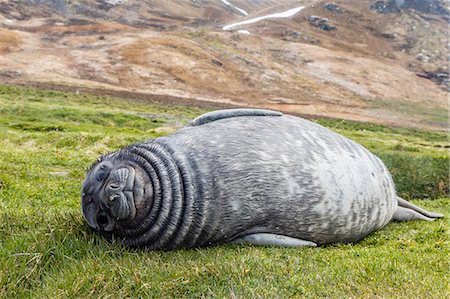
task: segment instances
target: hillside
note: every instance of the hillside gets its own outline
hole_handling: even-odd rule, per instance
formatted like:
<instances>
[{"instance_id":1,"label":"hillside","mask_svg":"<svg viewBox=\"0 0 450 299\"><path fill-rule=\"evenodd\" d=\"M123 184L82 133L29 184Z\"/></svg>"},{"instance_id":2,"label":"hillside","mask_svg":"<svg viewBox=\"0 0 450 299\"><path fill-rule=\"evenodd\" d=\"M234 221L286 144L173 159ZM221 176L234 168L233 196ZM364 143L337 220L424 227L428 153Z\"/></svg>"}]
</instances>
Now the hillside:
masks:
<instances>
[{"instance_id":1,"label":"hillside","mask_svg":"<svg viewBox=\"0 0 450 299\"><path fill-rule=\"evenodd\" d=\"M448 12L440 1L425 1L435 6L422 7L414 1L372 1L264 1L92 1L35 0L31 1L0 1L0 83L30 85L82 91L87 90L119 95L124 92L129 96L158 95L161 101L220 107L237 106L255 106L276 109L295 114L334 117L392 125L440 130L448 128L448 94ZM286 18L263 18L269 15L295 9L299 11ZM243 25L232 26L230 30L223 30L224 26L260 17L260 21Z\"/></svg>"}]
</instances>

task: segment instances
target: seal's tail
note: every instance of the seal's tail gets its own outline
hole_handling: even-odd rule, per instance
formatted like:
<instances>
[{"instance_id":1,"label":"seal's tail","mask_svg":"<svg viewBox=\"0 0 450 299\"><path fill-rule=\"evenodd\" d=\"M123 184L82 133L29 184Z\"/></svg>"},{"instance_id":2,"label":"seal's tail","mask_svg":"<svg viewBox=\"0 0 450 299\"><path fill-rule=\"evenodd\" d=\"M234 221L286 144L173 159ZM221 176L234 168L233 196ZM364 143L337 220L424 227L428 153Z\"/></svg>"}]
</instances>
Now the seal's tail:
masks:
<instances>
[{"instance_id":1,"label":"seal's tail","mask_svg":"<svg viewBox=\"0 0 450 299\"><path fill-rule=\"evenodd\" d=\"M398 206L396 211L392 219L399 221L422 220L429 221L433 221L437 218L445 217L444 215L437 213L427 211L421 208L416 206L409 202L397 196L398 202Z\"/></svg>"}]
</instances>

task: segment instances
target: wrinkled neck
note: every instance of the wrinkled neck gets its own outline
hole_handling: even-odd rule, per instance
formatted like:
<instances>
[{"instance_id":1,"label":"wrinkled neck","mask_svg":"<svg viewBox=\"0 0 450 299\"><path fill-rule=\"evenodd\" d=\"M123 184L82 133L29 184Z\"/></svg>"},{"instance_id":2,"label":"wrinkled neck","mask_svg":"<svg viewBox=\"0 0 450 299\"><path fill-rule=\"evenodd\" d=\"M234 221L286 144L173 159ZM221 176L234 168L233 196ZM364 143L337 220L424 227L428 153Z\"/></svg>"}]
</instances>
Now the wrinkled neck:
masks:
<instances>
[{"instance_id":1,"label":"wrinkled neck","mask_svg":"<svg viewBox=\"0 0 450 299\"><path fill-rule=\"evenodd\" d=\"M135 163L145 170L151 182L151 195L146 200L148 201L147 208L142 214L141 211L132 226L122 227L115 232L125 246L135 247L140 246L158 249L168 249L183 246L190 247L200 232L201 227L196 227L192 220L200 214L204 214L201 207L195 204L196 189L195 177L190 164L182 152L170 145L161 143L156 139L123 149L119 155L125 155Z\"/></svg>"}]
</instances>

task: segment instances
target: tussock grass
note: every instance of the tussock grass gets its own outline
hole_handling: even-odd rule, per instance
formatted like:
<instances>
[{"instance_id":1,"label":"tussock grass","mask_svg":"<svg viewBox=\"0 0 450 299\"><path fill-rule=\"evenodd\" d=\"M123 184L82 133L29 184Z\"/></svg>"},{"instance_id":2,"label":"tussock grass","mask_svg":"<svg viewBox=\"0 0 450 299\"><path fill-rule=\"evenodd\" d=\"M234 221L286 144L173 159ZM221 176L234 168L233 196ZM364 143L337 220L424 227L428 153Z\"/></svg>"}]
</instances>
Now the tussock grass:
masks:
<instances>
[{"instance_id":1,"label":"tussock grass","mask_svg":"<svg viewBox=\"0 0 450 299\"><path fill-rule=\"evenodd\" d=\"M123 297L174 298L206 297L211 298L315 298L319 297L344 298L444 298L448 293L449 270L448 218L430 223L419 222L393 223L369 236L359 243L336 245L318 248L279 248L227 245L203 249L149 252L125 249L115 244L108 244L86 227L81 216L79 195L86 168L100 155L136 141L157 137L173 130L205 111L201 109L152 105L144 102L99 96L0 86L0 297L9 298L35 297L84 298L119 298ZM392 171L398 187L405 197L416 198L413 202L431 210L449 215L448 180L448 142L445 134L342 121L317 120L323 124L361 143L379 155Z\"/></svg>"}]
</instances>

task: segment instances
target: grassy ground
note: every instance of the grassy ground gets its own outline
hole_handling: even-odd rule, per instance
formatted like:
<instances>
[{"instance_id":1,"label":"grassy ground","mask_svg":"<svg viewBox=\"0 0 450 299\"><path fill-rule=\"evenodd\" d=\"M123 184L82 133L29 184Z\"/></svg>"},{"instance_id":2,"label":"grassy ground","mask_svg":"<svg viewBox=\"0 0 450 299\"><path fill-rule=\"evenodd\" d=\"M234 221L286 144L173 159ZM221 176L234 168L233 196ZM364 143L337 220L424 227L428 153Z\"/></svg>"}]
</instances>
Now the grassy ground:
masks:
<instances>
[{"instance_id":1,"label":"grassy ground","mask_svg":"<svg viewBox=\"0 0 450 299\"><path fill-rule=\"evenodd\" d=\"M298 249L243 246L223 246L201 249L166 252L148 252L128 250L107 243L87 229L82 220L80 208L80 188L87 167L101 154L133 142L164 135L205 111L193 108L156 106L137 101L85 95L0 86L0 297L11 298L24 297L97 298L145 297L284 298L300 297L363 298L443 298L449 295L449 226L448 218L430 223L418 222L392 223L358 243L317 248ZM404 129L396 129L375 125L343 121L317 120L323 124L363 144L379 155L393 172L401 195L426 208L449 215L448 180L449 145L446 134Z\"/></svg>"}]
</instances>

